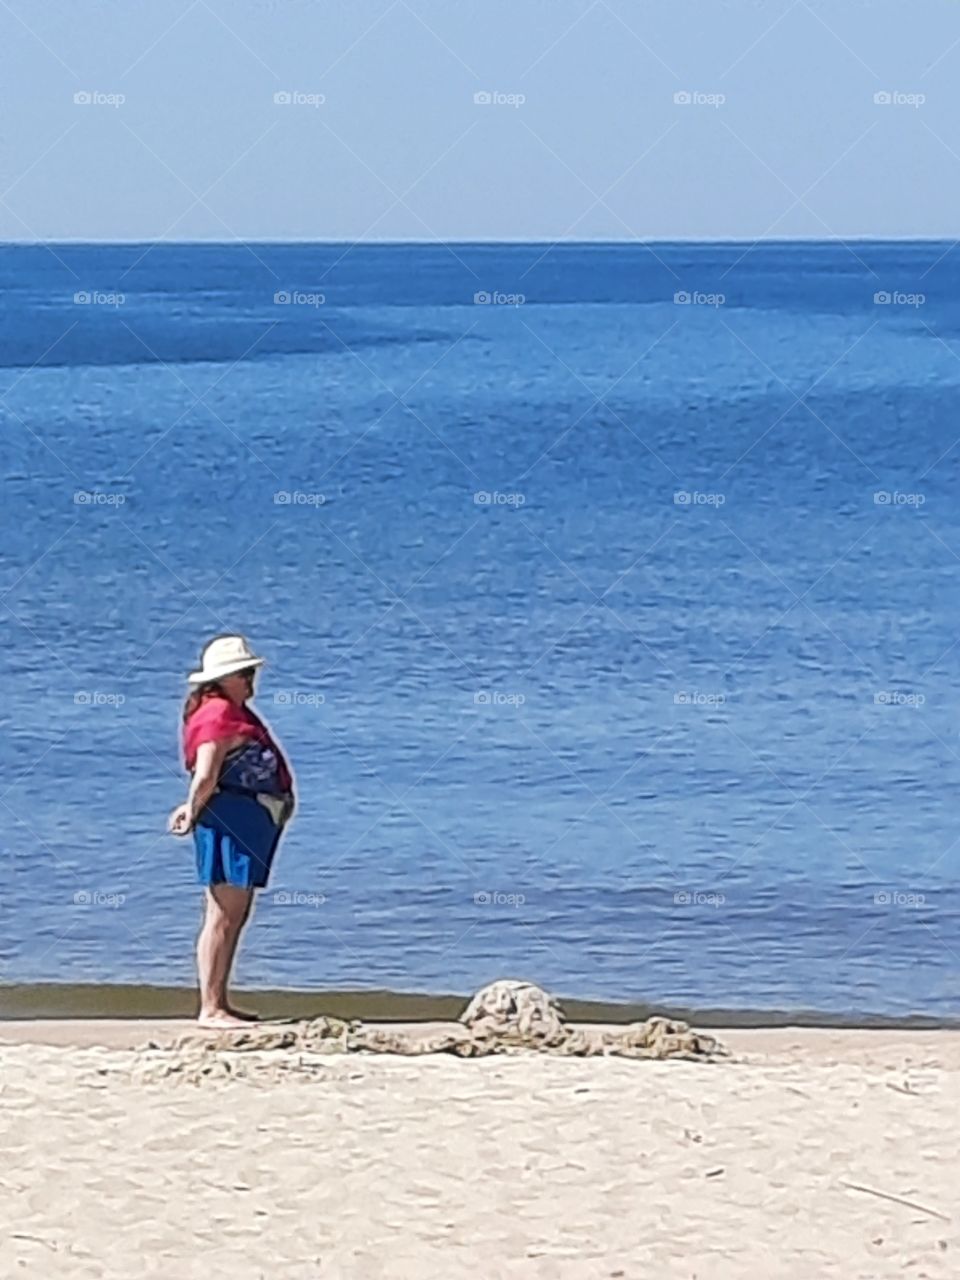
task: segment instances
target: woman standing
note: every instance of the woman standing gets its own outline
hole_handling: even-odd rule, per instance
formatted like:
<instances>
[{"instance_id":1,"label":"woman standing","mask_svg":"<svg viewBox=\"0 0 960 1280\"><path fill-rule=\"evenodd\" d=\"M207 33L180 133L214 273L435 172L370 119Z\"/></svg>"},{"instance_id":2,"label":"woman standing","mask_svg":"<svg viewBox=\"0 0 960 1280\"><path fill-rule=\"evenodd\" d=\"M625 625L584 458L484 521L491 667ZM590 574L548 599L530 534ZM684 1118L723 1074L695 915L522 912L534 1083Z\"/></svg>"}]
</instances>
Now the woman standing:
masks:
<instances>
[{"instance_id":1,"label":"woman standing","mask_svg":"<svg viewBox=\"0 0 960 1280\"><path fill-rule=\"evenodd\" d=\"M168 820L171 833L182 836L193 831L200 884L205 885L206 913L197 944L201 1025L217 1028L241 1026L255 1018L232 1009L228 999L228 982L241 931L249 916L255 891L266 886L280 837L294 807L293 779L285 758L263 721L246 704L253 695L257 671L265 660L254 655L242 636L226 635L211 640L203 650L200 669L187 677L191 688L183 709L183 753L185 765L192 777L186 802L175 809Z\"/></svg>"}]
</instances>

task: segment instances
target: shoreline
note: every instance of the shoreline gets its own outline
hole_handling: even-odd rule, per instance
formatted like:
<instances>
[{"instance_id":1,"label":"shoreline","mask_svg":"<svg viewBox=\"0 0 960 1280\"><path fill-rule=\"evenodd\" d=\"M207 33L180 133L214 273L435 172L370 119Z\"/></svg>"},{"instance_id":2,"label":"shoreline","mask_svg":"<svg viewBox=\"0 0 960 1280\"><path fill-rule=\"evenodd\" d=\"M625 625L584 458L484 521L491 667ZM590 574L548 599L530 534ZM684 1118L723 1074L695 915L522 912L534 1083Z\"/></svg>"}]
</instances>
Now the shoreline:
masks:
<instances>
[{"instance_id":1,"label":"shoreline","mask_svg":"<svg viewBox=\"0 0 960 1280\"><path fill-rule=\"evenodd\" d=\"M189 1023L195 1014L196 992L192 987L127 984L0 983L0 1025L21 1022L129 1021L182 1020ZM780 1029L793 1028L860 1031L959 1031L960 1018L940 1018L924 1014L896 1015L821 1012L814 1010L775 1010L708 1008L693 1008L677 1005L576 999L560 994L559 998L571 1022L621 1024L660 1015L706 1029ZM238 1003L256 1010L263 1018L312 1018L321 1014L373 1022L442 1022L456 1020L472 994L435 994L372 989L336 990L236 989Z\"/></svg>"},{"instance_id":2,"label":"shoreline","mask_svg":"<svg viewBox=\"0 0 960 1280\"><path fill-rule=\"evenodd\" d=\"M909 1068L920 1061L943 1060L960 1071L960 1033L943 1029L822 1028L789 1026L775 1027L712 1027L731 1057L693 1065L697 1072L725 1071L732 1067L762 1064L821 1067L843 1063L851 1069L869 1065L878 1069ZM39 1049L66 1053L68 1061L74 1052L104 1051L122 1054L138 1053L150 1046L169 1048L186 1038L217 1036L200 1028L192 1018L71 1018L0 1020L0 1053ZM368 1021L369 1028L415 1032L442 1032L452 1024L447 1018L415 1021ZM350 1055L351 1062L407 1063L423 1065L447 1056L442 1054L410 1059L402 1055L366 1056ZM590 1072L590 1063L612 1059L579 1058L580 1070ZM628 1063L628 1070L653 1067L654 1063ZM521 1054L521 1059L538 1058L537 1053ZM680 1063L666 1063L667 1068L676 1070ZM573 1022L571 1026L600 1025Z\"/></svg>"}]
</instances>

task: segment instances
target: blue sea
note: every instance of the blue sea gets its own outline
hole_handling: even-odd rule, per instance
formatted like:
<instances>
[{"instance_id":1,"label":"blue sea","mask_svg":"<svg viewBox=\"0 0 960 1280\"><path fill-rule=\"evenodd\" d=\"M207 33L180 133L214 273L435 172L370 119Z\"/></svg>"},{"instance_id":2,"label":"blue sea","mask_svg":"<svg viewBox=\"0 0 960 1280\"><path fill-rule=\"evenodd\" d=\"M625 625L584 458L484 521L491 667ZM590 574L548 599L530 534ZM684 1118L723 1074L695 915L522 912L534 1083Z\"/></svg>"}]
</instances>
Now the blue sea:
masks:
<instances>
[{"instance_id":1,"label":"blue sea","mask_svg":"<svg viewBox=\"0 0 960 1280\"><path fill-rule=\"evenodd\" d=\"M240 630L268 659L255 703L290 753L301 804L244 944L237 980L248 987L467 992L498 976L524 976L569 996L689 1007L950 1016L960 1005L960 892L957 888L960 664L960 252L948 243L767 244L75 245L0 246L2 701L0 705L0 977L4 982L191 984L199 903L190 844L165 835L166 816L186 790L177 744L185 675L211 635Z\"/></svg>"}]
</instances>

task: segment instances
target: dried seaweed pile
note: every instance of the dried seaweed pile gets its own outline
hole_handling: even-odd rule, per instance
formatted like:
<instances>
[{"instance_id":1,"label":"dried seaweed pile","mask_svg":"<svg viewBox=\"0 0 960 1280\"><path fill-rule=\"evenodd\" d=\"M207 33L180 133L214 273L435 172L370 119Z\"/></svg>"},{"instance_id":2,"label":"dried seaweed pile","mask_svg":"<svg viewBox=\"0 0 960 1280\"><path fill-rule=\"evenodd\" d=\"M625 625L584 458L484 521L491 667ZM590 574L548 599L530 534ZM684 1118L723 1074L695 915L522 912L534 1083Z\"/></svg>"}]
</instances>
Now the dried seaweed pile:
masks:
<instances>
[{"instance_id":1,"label":"dried seaweed pile","mask_svg":"<svg viewBox=\"0 0 960 1280\"><path fill-rule=\"evenodd\" d=\"M438 1027L408 1028L374 1027L324 1016L290 1025L253 1024L247 1029L214 1034L195 1032L180 1038L171 1048L152 1044L141 1051L136 1074L145 1079L176 1077L194 1082L207 1078L277 1078L292 1073L306 1078L320 1070L327 1055L345 1053L372 1053L411 1056L446 1053L465 1058L532 1052L563 1056L614 1056L638 1059L665 1059L710 1060L726 1053L713 1036L692 1030L687 1024L659 1017L618 1027L571 1027L555 997L530 983L502 979L482 989L471 1001L457 1022Z\"/></svg>"}]
</instances>

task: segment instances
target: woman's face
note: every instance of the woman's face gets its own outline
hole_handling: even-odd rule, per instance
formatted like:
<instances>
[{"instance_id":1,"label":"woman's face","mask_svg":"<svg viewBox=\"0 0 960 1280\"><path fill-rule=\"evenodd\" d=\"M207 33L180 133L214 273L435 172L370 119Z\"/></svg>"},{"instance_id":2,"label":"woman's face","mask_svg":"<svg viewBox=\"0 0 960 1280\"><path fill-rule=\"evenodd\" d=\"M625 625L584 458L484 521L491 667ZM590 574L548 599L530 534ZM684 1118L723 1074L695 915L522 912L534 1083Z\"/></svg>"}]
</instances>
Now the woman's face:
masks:
<instances>
[{"instance_id":1,"label":"woman's face","mask_svg":"<svg viewBox=\"0 0 960 1280\"><path fill-rule=\"evenodd\" d=\"M256 669L252 668L247 670L235 673L221 678L219 682L224 692L233 702L244 702L253 695L255 683Z\"/></svg>"}]
</instances>

